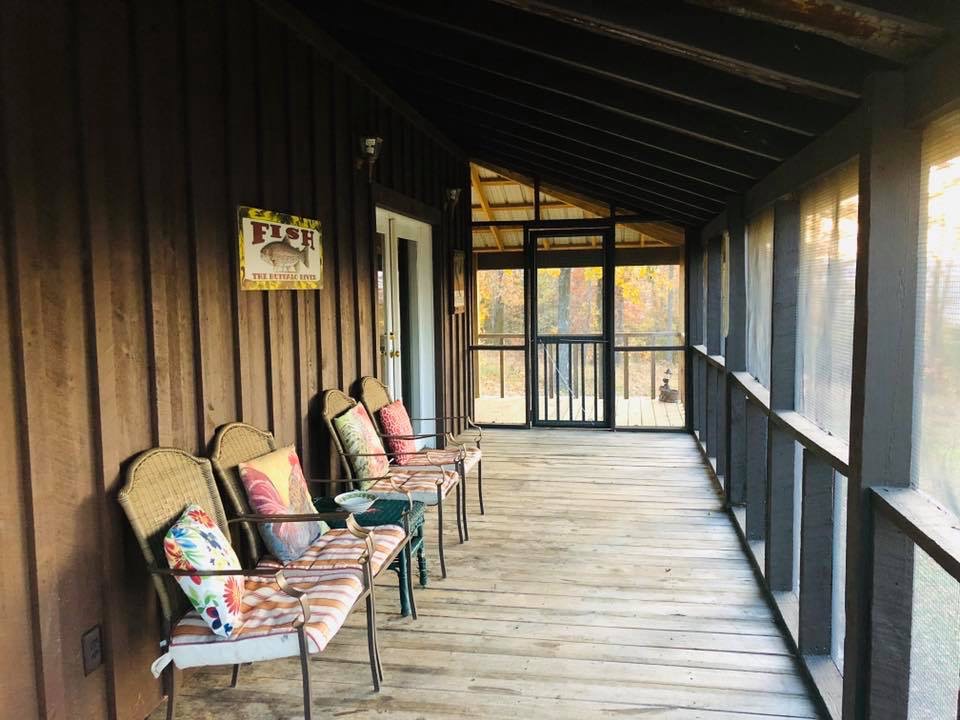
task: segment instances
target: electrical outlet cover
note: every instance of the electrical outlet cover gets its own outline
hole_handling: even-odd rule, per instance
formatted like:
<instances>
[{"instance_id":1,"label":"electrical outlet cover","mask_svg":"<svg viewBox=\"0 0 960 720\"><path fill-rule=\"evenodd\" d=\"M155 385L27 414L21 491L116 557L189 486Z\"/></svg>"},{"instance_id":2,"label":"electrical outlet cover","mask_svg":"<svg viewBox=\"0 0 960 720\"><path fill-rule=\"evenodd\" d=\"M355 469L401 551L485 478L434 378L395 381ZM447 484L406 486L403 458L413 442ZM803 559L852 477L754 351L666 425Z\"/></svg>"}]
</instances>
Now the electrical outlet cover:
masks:
<instances>
[{"instance_id":1,"label":"electrical outlet cover","mask_svg":"<svg viewBox=\"0 0 960 720\"><path fill-rule=\"evenodd\" d=\"M88 675L100 666L103 662L102 651L101 626L97 625L92 628L82 635L82 651L84 671L85 675Z\"/></svg>"}]
</instances>

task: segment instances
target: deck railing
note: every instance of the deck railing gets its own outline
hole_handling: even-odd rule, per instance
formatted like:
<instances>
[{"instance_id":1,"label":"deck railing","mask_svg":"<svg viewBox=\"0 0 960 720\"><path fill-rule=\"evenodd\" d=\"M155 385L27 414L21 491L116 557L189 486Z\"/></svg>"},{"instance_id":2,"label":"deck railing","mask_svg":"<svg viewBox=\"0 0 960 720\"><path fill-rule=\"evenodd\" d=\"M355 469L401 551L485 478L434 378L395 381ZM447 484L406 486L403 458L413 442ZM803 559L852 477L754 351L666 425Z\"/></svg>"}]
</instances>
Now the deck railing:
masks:
<instances>
[{"instance_id":1,"label":"deck railing","mask_svg":"<svg viewBox=\"0 0 960 720\"><path fill-rule=\"evenodd\" d=\"M632 396L631 355L635 353L653 353L667 351L681 351L685 349L682 334L672 331L633 332L618 332L614 336L615 351L623 357L621 373L623 398L628 401ZM523 351L525 335L521 333L479 333L477 341L469 347L472 355L474 396L480 397L479 352L496 352L498 356L498 376L499 398L506 398L506 353ZM649 363L649 397L656 398L661 378L655 361ZM682 399L684 384L684 370L682 365L671 369L675 375L672 386L678 389ZM553 399L563 380L553 376L547 383L548 398ZM579 363L580 349L572 355L573 375L583 368ZM602 399L602 381L593 395ZM594 345L602 341L598 338L584 341ZM559 372L559 368L554 368L554 375ZM573 378L569 378L569 384L573 385ZM597 351L595 346L590 351Z\"/></svg>"}]
</instances>

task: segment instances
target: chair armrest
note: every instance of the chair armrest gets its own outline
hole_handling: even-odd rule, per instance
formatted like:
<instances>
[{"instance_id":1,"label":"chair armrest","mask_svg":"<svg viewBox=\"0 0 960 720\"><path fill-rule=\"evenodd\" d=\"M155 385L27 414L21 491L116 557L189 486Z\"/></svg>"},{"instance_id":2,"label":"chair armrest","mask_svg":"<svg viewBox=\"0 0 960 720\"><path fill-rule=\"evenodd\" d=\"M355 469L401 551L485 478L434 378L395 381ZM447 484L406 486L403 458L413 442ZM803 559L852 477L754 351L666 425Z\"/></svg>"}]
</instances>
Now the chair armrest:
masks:
<instances>
[{"instance_id":1,"label":"chair armrest","mask_svg":"<svg viewBox=\"0 0 960 720\"><path fill-rule=\"evenodd\" d=\"M475 442L482 439L483 433L482 428L479 427L469 415L461 415L457 416L444 416L432 417L410 418L411 421L435 421L444 422L454 420L460 420L465 422L466 426L476 432L476 436L469 440Z\"/></svg>"},{"instance_id":2,"label":"chair armrest","mask_svg":"<svg viewBox=\"0 0 960 720\"><path fill-rule=\"evenodd\" d=\"M280 522L313 522L326 519L337 520L345 520L350 513L344 512L332 512L328 513L319 513L260 515L252 514L239 515L228 520L228 524L237 523L268 524Z\"/></svg>"},{"instance_id":3,"label":"chair armrest","mask_svg":"<svg viewBox=\"0 0 960 720\"><path fill-rule=\"evenodd\" d=\"M446 437L448 433L420 433L422 434L404 435L379 435L383 439L390 439L411 440Z\"/></svg>"}]
</instances>

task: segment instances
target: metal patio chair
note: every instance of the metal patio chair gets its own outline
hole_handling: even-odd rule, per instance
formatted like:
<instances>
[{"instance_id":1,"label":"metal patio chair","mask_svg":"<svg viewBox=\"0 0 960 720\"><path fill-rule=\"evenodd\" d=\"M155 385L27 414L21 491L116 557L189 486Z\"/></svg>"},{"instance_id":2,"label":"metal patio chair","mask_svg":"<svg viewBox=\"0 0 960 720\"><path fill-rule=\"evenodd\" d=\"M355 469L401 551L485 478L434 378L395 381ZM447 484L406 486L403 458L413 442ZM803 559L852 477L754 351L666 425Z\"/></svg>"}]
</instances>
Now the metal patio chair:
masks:
<instances>
[{"instance_id":1,"label":"metal patio chair","mask_svg":"<svg viewBox=\"0 0 960 720\"><path fill-rule=\"evenodd\" d=\"M142 453L131 462L118 498L139 544L159 599L164 625L163 654L150 668L157 677L165 673L167 690L167 720L174 720L176 703L173 665L184 667L232 665L231 686L236 687L241 663L296 656L300 659L305 719L312 717L308 655L322 651L357 605L366 602L368 653L374 688L378 691L383 675L378 651L372 576L369 561L375 551L372 532L347 519L351 534L363 540L363 550L352 568L294 576L283 569L253 569L198 571L169 569L164 548L164 536L190 503L202 507L229 540L231 524L270 522L297 518L301 516L244 516L228 521L218 493L210 462L174 448L156 448ZM176 576L241 576L249 590L243 598L240 623L228 639L213 634L175 581ZM284 641L288 636L296 636L296 643ZM256 619L244 624L244 617Z\"/></svg>"},{"instance_id":2,"label":"metal patio chair","mask_svg":"<svg viewBox=\"0 0 960 720\"><path fill-rule=\"evenodd\" d=\"M456 489L457 522L460 541L464 541L462 518L461 479L459 464L463 458L463 450L452 457L450 453L433 455L429 450L427 456L428 465L410 469L391 464L387 476L376 480L363 489L369 492L389 498L403 498L408 491L412 498L429 506L436 506L438 511L438 550L442 577L447 578L444 549L443 520L444 499ZM339 390L330 389L323 392L321 413L341 463L344 474L353 482L359 485L362 481L354 472L351 460L360 457L382 457L393 458L397 454L388 452L363 454L348 454L333 420L358 405L357 401Z\"/></svg>"},{"instance_id":3,"label":"metal patio chair","mask_svg":"<svg viewBox=\"0 0 960 720\"><path fill-rule=\"evenodd\" d=\"M279 449L272 433L241 422L232 422L217 428L211 448L210 459L216 479L234 517L248 516L252 513L238 469L238 465ZM415 505L409 494L405 494L408 505L400 519L406 537L398 546L390 534L380 531L374 526L377 541L370 562L371 573L375 579L386 567L398 573L402 614L417 616L412 580L412 554L416 543L422 553L422 522L414 535L410 517ZM344 529L336 528L320 537L318 546L307 551L303 559L294 561L283 567L295 569L305 564L314 569L322 568L337 569L347 566L343 558L344 553L350 551L352 536ZM280 563L270 557L259 533L250 525L242 524L239 531L244 540L248 560L256 567L268 563L279 567ZM306 479L311 484L334 486L344 483L343 479Z\"/></svg>"},{"instance_id":4,"label":"metal patio chair","mask_svg":"<svg viewBox=\"0 0 960 720\"><path fill-rule=\"evenodd\" d=\"M482 429L468 416L442 416L434 417L410 418L412 422L433 422L443 425L443 433L416 433L408 438L396 436L396 439L424 439L443 436L455 443L464 447L465 455L462 465L464 503L466 503L466 480L469 472L476 466L479 507L481 515L485 515L482 487L482 461L481 442L483 435ZM360 382L360 399L373 420L378 431L384 439L391 437L383 434L378 415L381 409L392 402L387 386L374 376L364 376ZM458 438L453 436L451 423L457 420L462 421L469 430L471 436ZM469 534L466 522L466 504L464 514L464 533L468 540ZM472 447L466 443L473 443Z\"/></svg>"}]
</instances>

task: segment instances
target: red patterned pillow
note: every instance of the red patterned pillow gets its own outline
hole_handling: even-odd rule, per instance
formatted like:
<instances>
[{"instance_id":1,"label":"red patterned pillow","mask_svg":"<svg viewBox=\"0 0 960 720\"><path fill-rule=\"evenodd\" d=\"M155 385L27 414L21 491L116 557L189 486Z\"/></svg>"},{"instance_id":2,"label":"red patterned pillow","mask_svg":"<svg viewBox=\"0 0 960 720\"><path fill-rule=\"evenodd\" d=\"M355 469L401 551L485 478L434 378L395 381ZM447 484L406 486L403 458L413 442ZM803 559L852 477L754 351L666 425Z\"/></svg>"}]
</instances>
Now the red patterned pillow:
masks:
<instances>
[{"instance_id":1,"label":"red patterned pillow","mask_svg":"<svg viewBox=\"0 0 960 720\"><path fill-rule=\"evenodd\" d=\"M379 418L382 431L385 436L410 436L414 434L409 415L401 400L397 400L381 408L379 412ZM404 465L416 459L410 456L417 452L415 441L411 439L388 438L384 438L389 451L397 454L394 461L399 465Z\"/></svg>"}]
</instances>

